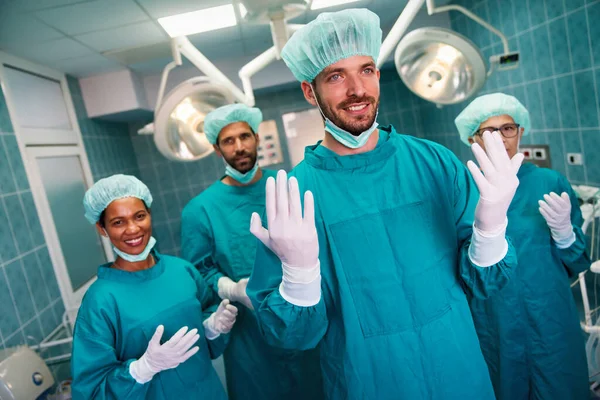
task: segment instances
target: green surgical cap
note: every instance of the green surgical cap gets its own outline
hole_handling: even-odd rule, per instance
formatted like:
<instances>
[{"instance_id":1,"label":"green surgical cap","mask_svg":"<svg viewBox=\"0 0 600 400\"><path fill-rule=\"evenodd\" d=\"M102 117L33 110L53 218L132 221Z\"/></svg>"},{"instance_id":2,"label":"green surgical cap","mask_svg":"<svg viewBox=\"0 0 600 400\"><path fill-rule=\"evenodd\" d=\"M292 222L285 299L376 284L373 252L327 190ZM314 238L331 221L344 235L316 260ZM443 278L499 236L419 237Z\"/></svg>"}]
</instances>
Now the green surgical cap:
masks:
<instances>
[{"instance_id":1,"label":"green surgical cap","mask_svg":"<svg viewBox=\"0 0 600 400\"><path fill-rule=\"evenodd\" d=\"M379 55L382 39L382 34L379 17L374 13L366 9L349 9L331 13L322 13L314 20L294 33L282 50L281 56L298 81L305 81L312 82L319 73L329 66L341 60L354 56L371 56L375 62Z\"/></svg>"},{"instance_id":2,"label":"green surgical cap","mask_svg":"<svg viewBox=\"0 0 600 400\"><path fill-rule=\"evenodd\" d=\"M216 144L221 130L230 124L238 122L247 122L254 133L258 133L258 128L263 119L262 112L257 108L252 108L242 104L232 104L220 107L209 113L206 117L204 123L204 131L208 140L212 144Z\"/></svg>"},{"instance_id":3,"label":"green surgical cap","mask_svg":"<svg viewBox=\"0 0 600 400\"><path fill-rule=\"evenodd\" d=\"M501 93L494 93L481 96L472 101L455 119L455 124L459 132L460 138L465 144L470 145L468 139L478 130L481 123L494 116L509 115L515 122L525 129L523 135L528 135L531 128L529 112L515 97Z\"/></svg>"},{"instance_id":4,"label":"green surgical cap","mask_svg":"<svg viewBox=\"0 0 600 400\"><path fill-rule=\"evenodd\" d=\"M90 223L94 224L98 222L103 211L115 200L130 197L134 197L143 201L148 208L150 208L153 200L148 187L136 177L127 175L118 174L101 179L94 184L85 194L83 202L86 218Z\"/></svg>"}]
</instances>

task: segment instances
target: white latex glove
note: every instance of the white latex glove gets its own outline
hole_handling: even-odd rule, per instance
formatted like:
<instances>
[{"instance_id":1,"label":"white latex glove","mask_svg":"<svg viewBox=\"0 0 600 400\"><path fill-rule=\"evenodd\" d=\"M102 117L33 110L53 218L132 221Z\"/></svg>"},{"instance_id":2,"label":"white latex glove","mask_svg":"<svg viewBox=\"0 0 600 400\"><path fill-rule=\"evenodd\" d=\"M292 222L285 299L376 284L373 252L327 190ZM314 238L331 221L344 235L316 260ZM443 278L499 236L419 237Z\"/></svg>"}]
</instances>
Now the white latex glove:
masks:
<instances>
[{"instance_id":1,"label":"white latex glove","mask_svg":"<svg viewBox=\"0 0 600 400\"><path fill-rule=\"evenodd\" d=\"M225 276L218 279L218 294L220 298L224 299L228 299L233 302L238 302L250 309L253 310L252 304L249 298L246 293L246 289L248 282L248 278L241 279L237 283Z\"/></svg>"},{"instance_id":2,"label":"white latex glove","mask_svg":"<svg viewBox=\"0 0 600 400\"><path fill-rule=\"evenodd\" d=\"M571 219L571 202L568 194L564 192L559 197L556 193L552 192L549 194L544 195L544 200L539 200L539 211L545 219L550 230L553 239L560 248L565 248L570 246L574 241L575 237Z\"/></svg>"},{"instance_id":3,"label":"white latex glove","mask_svg":"<svg viewBox=\"0 0 600 400\"><path fill-rule=\"evenodd\" d=\"M230 304L229 299L224 299L220 304L217 310L213 313L203 323L205 330L205 335L208 340L214 340L221 334L225 334L230 332L236 320L238 311L236 307Z\"/></svg>"},{"instance_id":4,"label":"white latex glove","mask_svg":"<svg viewBox=\"0 0 600 400\"><path fill-rule=\"evenodd\" d=\"M519 184L517 174L524 157L521 153L516 154L511 160L508 156L502 138L498 132L484 132L483 139L485 146L486 152L476 143L471 146L473 152L481 168L481 171L473 161L468 161L467 166L471 173L480 192L480 198L475 211L475 227L484 235L494 236L504 231L507 223L507 212Z\"/></svg>"},{"instance_id":5,"label":"white latex glove","mask_svg":"<svg viewBox=\"0 0 600 400\"><path fill-rule=\"evenodd\" d=\"M268 230L263 227L259 216L256 212L252 215L250 231L267 247L276 254L285 266L301 269L312 269L318 264L319 246L314 217L314 200L311 191L306 191L304 197L304 216L303 218L298 183L295 177L290 178L288 183L286 171L280 170L277 175L277 182L270 176L266 184L266 209L268 225Z\"/></svg>"},{"instance_id":6,"label":"white latex glove","mask_svg":"<svg viewBox=\"0 0 600 400\"><path fill-rule=\"evenodd\" d=\"M188 327L183 327L172 336L168 341L161 345L160 343L164 330L164 325L159 325L149 343L146 351L139 360L133 361L130 365L130 374L138 383L143 384L151 380L154 375L162 371L174 368L187 360L199 350L198 346L192 347L199 338L198 329L193 329L188 332Z\"/></svg>"},{"instance_id":7,"label":"white latex glove","mask_svg":"<svg viewBox=\"0 0 600 400\"><path fill-rule=\"evenodd\" d=\"M277 175L277 182L271 176L266 182L266 209L268 225L268 230L263 227L260 217L256 212L252 215L250 231L281 260L283 276L280 291L283 298L294 305L306 307L316 305L320 300L321 293L320 282L319 243L315 224L314 209L314 199L311 191L306 191L304 195L304 215L303 217L298 183L295 177L288 179L285 171L280 170Z\"/></svg>"}]
</instances>

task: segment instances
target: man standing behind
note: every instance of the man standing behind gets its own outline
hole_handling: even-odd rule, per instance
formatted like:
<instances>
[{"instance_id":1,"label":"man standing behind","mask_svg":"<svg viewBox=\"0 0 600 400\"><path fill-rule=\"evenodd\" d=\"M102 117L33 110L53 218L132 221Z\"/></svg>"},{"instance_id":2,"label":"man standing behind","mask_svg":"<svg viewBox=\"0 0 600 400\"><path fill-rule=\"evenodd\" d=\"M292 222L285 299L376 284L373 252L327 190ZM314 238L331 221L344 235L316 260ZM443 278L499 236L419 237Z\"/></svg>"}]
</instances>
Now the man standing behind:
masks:
<instances>
[{"instance_id":1,"label":"man standing behind","mask_svg":"<svg viewBox=\"0 0 600 400\"><path fill-rule=\"evenodd\" d=\"M266 178L276 175L271 171L258 168L257 149L259 144L258 127L262 120L262 112L257 108L250 108L240 103L221 107L208 114L205 120L204 128L207 138L214 146L216 153L225 160L225 176L189 202L183 211L182 220L182 257L196 266L207 282L222 298L241 303L236 328L232 330L229 344L224 354L229 399L254 399L258 400L293 399L321 399L322 393L317 351L297 352L270 347L260 335L252 306L245 292L246 286L255 260L256 240L248 230L248 221L251 213L264 210Z\"/></svg>"}]
</instances>

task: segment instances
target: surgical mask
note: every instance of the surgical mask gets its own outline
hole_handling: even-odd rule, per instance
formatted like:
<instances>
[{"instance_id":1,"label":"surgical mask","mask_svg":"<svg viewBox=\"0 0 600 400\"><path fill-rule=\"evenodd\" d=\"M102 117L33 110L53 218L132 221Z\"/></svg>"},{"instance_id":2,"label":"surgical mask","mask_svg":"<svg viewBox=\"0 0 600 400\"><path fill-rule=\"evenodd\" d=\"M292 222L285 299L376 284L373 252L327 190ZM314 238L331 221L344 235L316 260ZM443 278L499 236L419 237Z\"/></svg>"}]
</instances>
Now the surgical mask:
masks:
<instances>
[{"instance_id":1,"label":"surgical mask","mask_svg":"<svg viewBox=\"0 0 600 400\"><path fill-rule=\"evenodd\" d=\"M245 185L251 182L254 178L258 170L259 165L257 159L253 168L246 173L242 173L231 166L226 162L225 163L226 167L225 174L229 176L237 181L242 184Z\"/></svg>"},{"instance_id":2,"label":"surgical mask","mask_svg":"<svg viewBox=\"0 0 600 400\"><path fill-rule=\"evenodd\" d=\"M315 91L312 85L311 86L312 90L319 110L325 120L325 130L331 134L338 142L349 148L355 149L364 146L368 140L370 136L378 126L377 120L378 114L378 109L373 124L366 130L357 136L339 127L326 117L321 108L318 102Z\"/></svg>"},{"instance_id":3,"label":"surgical mask","mask_svg":"<svg viewBox=\"0 0 600 400\"><path fill-rule=\"evenodd\" d=\"M140 254L134 255L129 254L122 251L113 246L113 251L121 258L129 262L137 262L146 260L150 252L156 244L156 241L154 237L150 237L149 241L144 250Z\"/></svg>"}]
</instances>

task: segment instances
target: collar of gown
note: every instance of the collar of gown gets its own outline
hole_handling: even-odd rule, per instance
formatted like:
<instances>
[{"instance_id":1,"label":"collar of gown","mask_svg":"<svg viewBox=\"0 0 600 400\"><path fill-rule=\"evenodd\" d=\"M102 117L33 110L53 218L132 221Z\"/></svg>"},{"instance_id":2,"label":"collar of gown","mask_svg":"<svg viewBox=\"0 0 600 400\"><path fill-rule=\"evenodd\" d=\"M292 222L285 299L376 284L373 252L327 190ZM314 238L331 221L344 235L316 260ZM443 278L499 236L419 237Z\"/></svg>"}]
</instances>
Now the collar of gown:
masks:
<instances>
[{"instance_id":1,"label":"collar of gown","mask_svg":"<svg viewBox=\"0 0 600 400\"><path fill-rule=\"evenodd\" d=\"M322 146L320 141L315 145L306 147L305 152L305 161L310 165L318 169L331 170L348 170L360 168L382 162L392 157L396 151L396 147L392 142L396 133L393 127L391 126L379 127L379 140L376 148L369 152L353 155L341 156Z\"/></svg>"},{"instance_id":2,"label":"collar of gown","mask_svg":"<svg viewBox=\"0 0 600 400\"><path fill-rule=\"evenodd\" d=\"M155 251L150 252L154 257L155 261L155 265L148 269L140 271L130 272L111 267L112 263L105 264L99 267L98 272L98 279L103 279L122 282L130 282L132 283L152 280L160 276L164 272L165 266L161 256Z\"/></svg>"}]
</instances>

